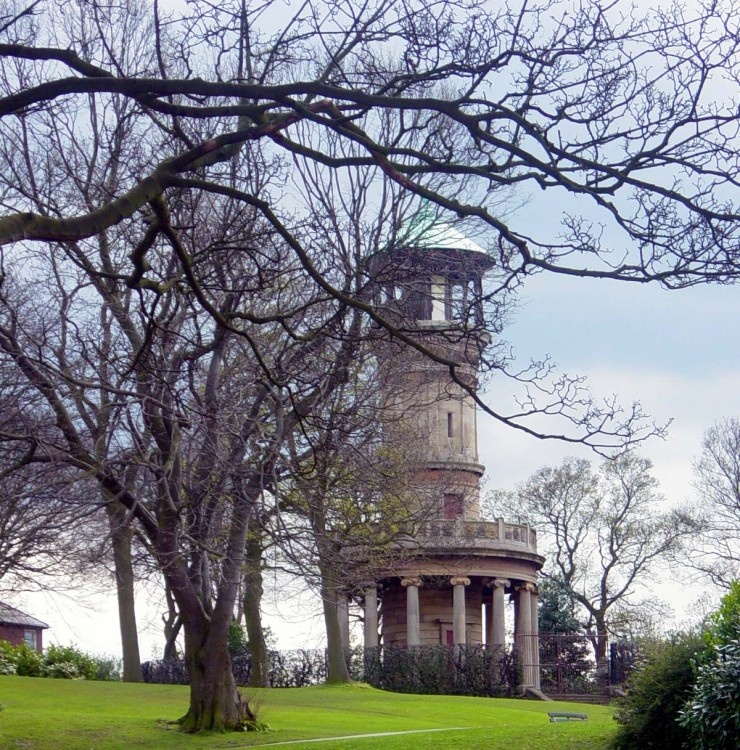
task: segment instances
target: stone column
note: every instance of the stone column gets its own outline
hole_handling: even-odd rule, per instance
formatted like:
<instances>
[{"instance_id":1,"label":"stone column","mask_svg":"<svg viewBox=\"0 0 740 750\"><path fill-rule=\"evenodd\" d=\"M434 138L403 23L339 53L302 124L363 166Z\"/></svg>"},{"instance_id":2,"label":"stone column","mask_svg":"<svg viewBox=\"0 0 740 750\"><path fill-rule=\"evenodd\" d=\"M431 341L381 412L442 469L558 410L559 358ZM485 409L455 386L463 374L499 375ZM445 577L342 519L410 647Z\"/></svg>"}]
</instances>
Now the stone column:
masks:
<instances>
[{"instance_id":1,"label":"stone column","mask_svg":"<svg viewBox=\"0 0 740 750\"><path fill-rule=\"evenodd\" d=\"M532 670L533 685L536 689L540 690L539 640L538 601L539 589L534 585L530 593L531 613L531 636L530 640L531 644Z\"/></svg>"},{"instance_id":2,"label":"stone column","mask_svg":"<svg viewBox=\"0 0 740 750\"><path fill-rule=\"evenodd\" d=\"M406 621L407 631L407 646L417 646L421 644L420 635L420 619L419 596L419 589L422 581L418 578L406 578L401 580L401 585L406 587L407 595L407 617Z\"/></svg>"},{"instance_id":3,"label":"stone column","mask_svg":"<svg viewBox=\"0 0 740 750\"><path fill-rule=\"evenodd\" d=\"M378 615L377 608L378 602L376 586L373 584L366 587L364 593L364 648L374 648L378 646Z\"/></svg>"},{"instance_id":4,"label":"stone column","mask_svg":"<svg viewBox=\"0 0 740 750\"><path fill-rule=\"evenodd\" d=\"M465 589L470 583L470 579L466 577L454 577L450 579L450 583L453 587L453 642L454 646L466 644L466 612Z\"/></svg>"},{"instance_id":5,"label":"stone column","mask_svg":"<svg viewBox=\"0 0 740 750\"><path fill-rule=\"evenodd\" d=\"M523 666L523 686L534 686L532 669L531 628L532 621L531 608L531 598L530 593L533 588L532 583L525 583L516 587L517 596L515 614L515 641L518 648L521 662Z\"/></svg>"},{"instance_id":6,"label":"stone column","mask_svg":"<svg viewBox=\"0 0 740 750\"><path fill-rule=\"evenodd\" d=\"M497 578L493 580L492 591L492 616L490 645L493 647L501 647L505 646L505 588L510 585L510 580Z\"/></svg>"},{"instance_id":7,"label":"stone column","mask_svg":"<svg viewBox=\"0 0 740 750\"><path fill-rule=\"evenodd\" d=\"M337 609L342 647L345 651L349 649L350 644L349 623L349 603L347 595L340 591L337 596Z\"/></svg>"}]
</instances>

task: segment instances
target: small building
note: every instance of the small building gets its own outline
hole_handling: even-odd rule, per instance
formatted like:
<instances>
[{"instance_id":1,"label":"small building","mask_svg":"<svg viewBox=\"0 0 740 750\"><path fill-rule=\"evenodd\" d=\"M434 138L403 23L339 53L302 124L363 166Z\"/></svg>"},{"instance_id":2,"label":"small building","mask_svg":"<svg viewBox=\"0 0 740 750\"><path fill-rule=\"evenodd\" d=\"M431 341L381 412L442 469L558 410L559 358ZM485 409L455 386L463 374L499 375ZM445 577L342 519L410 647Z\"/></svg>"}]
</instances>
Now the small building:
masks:
<instances>
[{"instance_id":1,"label":"small building","mask_svg":"<svg viewBox=\"0 0 740 750\"><path fill-rule=\"evenodd\" d=\"M8 642L15 646L24 644L40 652L43 647L42 634L44 629L48 629L50 625L0 601L0 640Z\"/></svg>"}]
</instances>

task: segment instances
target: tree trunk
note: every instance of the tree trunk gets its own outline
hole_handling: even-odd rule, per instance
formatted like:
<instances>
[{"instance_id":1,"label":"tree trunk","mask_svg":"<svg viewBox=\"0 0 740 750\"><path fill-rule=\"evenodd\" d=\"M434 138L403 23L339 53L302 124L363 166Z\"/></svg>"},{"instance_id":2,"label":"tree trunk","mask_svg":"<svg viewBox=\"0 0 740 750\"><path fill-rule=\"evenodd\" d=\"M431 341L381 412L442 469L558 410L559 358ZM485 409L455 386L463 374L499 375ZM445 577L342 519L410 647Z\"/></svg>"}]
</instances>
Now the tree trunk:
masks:
<instances>
[{"instance_id":1,"label":"tree trunk","mask_svg":"<svg viewBox=\"0 0 740 750\"><path fill-rule=\"evenodd\" d=\"M595 621L596 629L596 634L589 636L593 647L597 666L601 666L605 663L608 643L608 633L605 620L596 617Z\"/></svg>"},{"instance_id":2,"label":"tree trunk","mask_svg":"<svg viewBox=\"0 0 740 750\"><path fill-rule=\"evenodd\" d=\"M244 590L243 609L251 659L251 668L249 682L250 686L257 687L267 687L269 666L268 661L268 652L261 617L260 605L263 593L262 576L262 550L261 537L257 529L247 540L246 548L245 571L243 581Z\"/></svg>"},{"instance_id":3,"label":"tree trunk","mask_svg":"<svg viewBox=\"0 0 740 750\"><path fill-rule=\"evenodd\" d=\"M165 593L168 609L167 613L162 615L164 627L165 643L162 660L170 660L178 658L177 643L177 639L182 625L182 621L177 610L175 601L170 590L169 585L165 582Z\"/></svg>"},{"instance_id":4,"label":"tree trunk","mask_svg":"<svg viewBox=\"0 0 740 750\"><path fill-rule=\"evenodd\" d=\"M105 503L111 534L118 605L119 624L121 639L123 670L122 678L124 682L142 682L137 626L135 611L134 574L131 549L132 531L127 521L126 508L115 501Z\"/></svg>"},{"instance_id":5,"label":"tree trunk","mask_svg":"<svg viewBox=\"0 0 740 750\"><path fill-rule=\"evenodd\" d=\"M345 656L345 645L342 639L341 626L339 620L339 602L338 597L344 594L338 590L337 577L332 570L327 570L322 565L322 601L327 640L327 659L328 665L327 684L339 684L352 682L347 666Z\"/></svg>"},{"instance_id":6,"label":"tree trunk","mask_svg":"<svg viewBox=\"0 0 740 750\"><path fill-rule=\"evenodd\" d=\"M228 637L240 580L244 567L249 521L255 498L261 490L261 484L255 480L251 495L242 495L234 505L226 550L221 564L219 588L212 608L204 606L210 592L197 591L183 567L170 560L169 567L165 566L165 574L178 606L185 638L185 656L190 678L190 704L188 713L179 721L184 732L223 731L242 731L256 728L257 718L237 689L228 648ZM161 537L160 555L165 553L167 544L172 542L174 535L168 539Z\"/></svg>"},{"instance_id":7,"label":"tree trunk","mask_svg":"<svg viewBox=\"0 0 740 750\"><path fill-rule=\"evenodd\" d=\"M204 619L199 628L185 627L186 655L190 678L190 704L188 712L180 721L181 729L186 732L247 730L257 721L247 702L239 693L233 675L227 637L213 638L213 631Z\"/></svg>"}]
</instances>

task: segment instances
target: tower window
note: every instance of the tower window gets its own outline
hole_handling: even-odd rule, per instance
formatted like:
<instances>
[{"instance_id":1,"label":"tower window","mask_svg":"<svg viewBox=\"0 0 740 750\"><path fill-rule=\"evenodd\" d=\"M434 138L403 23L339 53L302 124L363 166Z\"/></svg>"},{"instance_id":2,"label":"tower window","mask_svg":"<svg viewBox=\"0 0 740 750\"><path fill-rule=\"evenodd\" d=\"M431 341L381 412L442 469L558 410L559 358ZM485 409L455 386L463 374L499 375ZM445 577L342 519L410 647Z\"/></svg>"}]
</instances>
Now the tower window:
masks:
<instances>
[{"instance_id":1,"label":"tower window","mask_svg":"<svg viewBox=\"0 0 740 750\"><path fill-rule=\"evenodd\" d=\"M447 412L447 437L450 438L454 437L454 416L453 412Z\"/></svg>"}]
</instances>

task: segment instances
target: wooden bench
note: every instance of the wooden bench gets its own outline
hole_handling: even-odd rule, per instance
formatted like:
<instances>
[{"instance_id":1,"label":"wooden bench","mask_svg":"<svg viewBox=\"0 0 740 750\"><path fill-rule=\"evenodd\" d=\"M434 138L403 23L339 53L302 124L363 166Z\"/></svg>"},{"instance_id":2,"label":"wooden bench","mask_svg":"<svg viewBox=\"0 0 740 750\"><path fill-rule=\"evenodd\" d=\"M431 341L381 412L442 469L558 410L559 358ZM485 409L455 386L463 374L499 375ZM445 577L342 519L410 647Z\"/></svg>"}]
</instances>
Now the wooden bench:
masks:
<instances>
[{"instance_id":1,"label":"wooden bench","mask_svg":"<svg viewBox=\"0 0 740 750\"><path fill-rule=\"evenodd\" d=\"M549 712L550 722L579 721L584 721L588 719L587 714L582 713L562 712Z\"/></svg>"}]
</instances>

